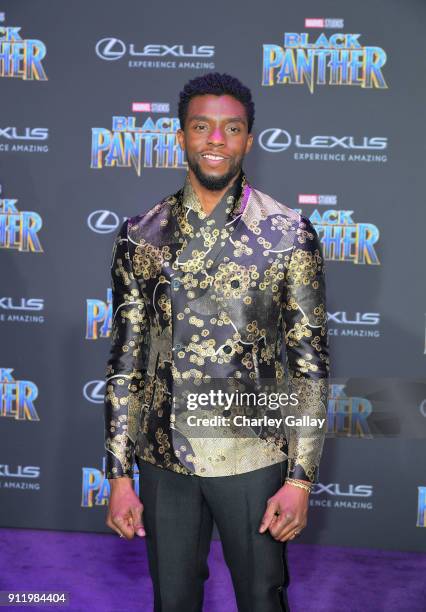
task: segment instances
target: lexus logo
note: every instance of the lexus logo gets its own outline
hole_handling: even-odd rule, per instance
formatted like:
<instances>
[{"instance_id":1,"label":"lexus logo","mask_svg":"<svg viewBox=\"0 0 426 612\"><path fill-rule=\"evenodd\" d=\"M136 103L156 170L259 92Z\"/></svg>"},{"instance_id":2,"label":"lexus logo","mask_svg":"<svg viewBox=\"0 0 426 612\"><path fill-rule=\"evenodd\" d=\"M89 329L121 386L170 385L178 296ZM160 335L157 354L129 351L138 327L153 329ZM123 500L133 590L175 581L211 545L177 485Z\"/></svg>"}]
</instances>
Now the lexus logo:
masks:
<instances>
[{"instance_id":1,"label":"lexus logo","mask_svg":"<svg viewBox=\"0 0 426 612\"><path fill-rule=\"evenodd\" d=\"M294 134L294 140L287 131L280 128L270 128L263 131L259 136L259 143L262 148L269 152L281 152L287 150L292 143L296 148L303 149L334 149L338 147L347 150L384 150L388 148L388 137L371 137L365 136L361 137L351 136L315 135L310 137L305 140L300 134Z\"/></svg>"},{"instance_id":2,"label":"lexus logo","mask_svg":"<svg viewBox=\"0 0 426 612\"><path fill-rule=\"evenodd\" d=\"M373 494L373 485L364 485L360 484L358 485L350 484L345 487L337 483L324 484L322 483L316 483L312 492L312 493L317 494L327 493L331 496L338 496L361 497L371 497Z\"/></svg>"},{"instance_id":3,"label":"lexus logo","mask_svg":"<svg viewBox=\"0 0 426 612\"><path fill-rule=\"evenodd\" d=\"M11 140L47 140L49 137L49 132L48 128L37 127L35 128L25 127L27 128L8 127L0 128L0 137Z\"/></svg>"},{"instance_id":4,"label":"lexus logo","mask_svg":"<svg viewBox=\"0 0 426 612\"><path fill-rule=\"evenodd\" d=\"M290 146L291 142L291 138L290 134L286 131L282 129L278 128L271 128L263 131L259 136L259 143L261 147L265 150L269 152L280 152L286 150Z\"/></svg>"},{"instance_id":5,"label":"lexus logo","mask_svg":"<svg viewBox=\"0 0 426 612\"><path fill-rule=\"evenodd\" d=\"M104 399L105 389L105 382L101 380L93 380L86 383L83 389L83 394L86 400L92 403L103 403Z\"/></svg>"},{"instance_id":6,"label":"lexus logo","mask_svg":"<svg viewBox=\"0 0 426 612\"><path fill-rule=\"evenodd\" d=\"M114 61L119 59L123 57L126 52L126 46L121 40L116 38L111 37L99 40L95 47L96 53L100 58L106 60L110 61Z\"/></svg>"},{"instance_id":7,"label":"lexus logo","mask_svg":"<svg viewBox=\"0 0 426 612\"><path fill-rule=\"evenodd\" d=\"M88 226L93 232L103 234L110 233L117 229L119 225L120 221L118 215L112 211L104 210L96 210L91 213L88 217L87 222Z\"/></svg>"},{"instance_id":8,"label":"lexus logo","mask_svg":"<svg viewBox=\"0 0 426 612\"><path fill-rule=\"evenodd\" d=\"M17 465L15 470L7 464L2 464L0 467L0 476L3 477L26 478L40 478L40 466L25 466Z\"/></svg>"}]
</instances>

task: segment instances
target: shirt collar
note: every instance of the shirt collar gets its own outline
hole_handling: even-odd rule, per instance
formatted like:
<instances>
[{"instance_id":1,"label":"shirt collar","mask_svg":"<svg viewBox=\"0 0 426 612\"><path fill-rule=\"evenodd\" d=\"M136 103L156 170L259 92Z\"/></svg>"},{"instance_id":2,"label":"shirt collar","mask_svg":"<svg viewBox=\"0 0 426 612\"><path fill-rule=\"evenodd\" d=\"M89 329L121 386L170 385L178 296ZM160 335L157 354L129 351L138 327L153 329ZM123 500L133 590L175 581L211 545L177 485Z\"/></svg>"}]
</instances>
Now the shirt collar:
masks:
<instances>
[{"instance_id":1,"label":"shirt collar","mask_svg":"<svg viewBox=\"0 0 426 612\"><path fill-rule=\"evenodd\" d=\"M208 219L217 207L226 206L226 214L231 215L238 209L244 190L244 186L248 184L244 172L241 170L239 174L232 184L222 197L211 213L207 214L203 209L200 201L193 187L189 177L189 172L186 176L183 191L182 201L184 206L192 210L197 215L200 220Z\"/></svg>"}]
</instances>

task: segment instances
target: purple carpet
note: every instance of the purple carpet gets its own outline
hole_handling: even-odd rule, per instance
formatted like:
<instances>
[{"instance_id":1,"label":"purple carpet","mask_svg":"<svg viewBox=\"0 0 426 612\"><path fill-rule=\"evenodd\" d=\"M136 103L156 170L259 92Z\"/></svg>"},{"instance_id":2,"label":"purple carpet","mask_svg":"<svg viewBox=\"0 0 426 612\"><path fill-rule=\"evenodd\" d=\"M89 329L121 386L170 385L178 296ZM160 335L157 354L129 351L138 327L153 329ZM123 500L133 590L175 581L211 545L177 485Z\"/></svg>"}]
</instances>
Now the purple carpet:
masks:
<instances>
[{"instance_id":1,"label":"purple carpet","mask_svg":"<svg viewBox=\"0 0 426 612\"><path fill-rule=\"evenodd\" d=\"M63 609L78 612L152 612L152 593L148 571L144 540L137 538L129 542L114 535L11 529L2 528L0 532L0 557L1 561L0 590L45 591L61 590L70 592L70 605L65 608L61 606L31 606L37 610ZM426 574L426 554L378 551L365 549L341 548L293 543L289 544L289 560L292 583L289 590L289 598L292 612L376 612L385 611L424 612L426 608L425 578ZM206 585L204 612L236 612L232 585L222 555L220 543L213 541L209 559L211 575ZM17 605L16 610L30 608Z\"/></svg>"}]
</instances>

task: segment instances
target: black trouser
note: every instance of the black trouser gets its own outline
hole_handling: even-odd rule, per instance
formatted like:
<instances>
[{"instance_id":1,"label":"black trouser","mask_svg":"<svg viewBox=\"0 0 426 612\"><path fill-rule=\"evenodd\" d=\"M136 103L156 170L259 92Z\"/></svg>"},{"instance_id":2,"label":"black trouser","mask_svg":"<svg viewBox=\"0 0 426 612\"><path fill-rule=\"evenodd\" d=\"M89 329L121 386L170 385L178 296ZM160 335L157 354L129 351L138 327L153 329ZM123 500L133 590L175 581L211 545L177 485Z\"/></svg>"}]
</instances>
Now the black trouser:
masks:
<instances>
[{"instance_id":1,"label":"black trouser","mask_svg":"<svg viewBox=\"0 0 426 612\"><path fill-rule=\"evenodd\" d=\"M258 531L268 498L275 494L282 485L285 477L287 461L240 475L221 477L203 477L183 475L140 461L140 497L144 507L143 519L145 527L149 566L154 589L154 612L202 612L204 582L209 576L207 561L214 519L219 530L225 559L230 570L239 612L280 612L289 610L286 591L289 581L286 553L286 545L273 539L268 531L262 535Z\"/></svg>"}]
</instances>

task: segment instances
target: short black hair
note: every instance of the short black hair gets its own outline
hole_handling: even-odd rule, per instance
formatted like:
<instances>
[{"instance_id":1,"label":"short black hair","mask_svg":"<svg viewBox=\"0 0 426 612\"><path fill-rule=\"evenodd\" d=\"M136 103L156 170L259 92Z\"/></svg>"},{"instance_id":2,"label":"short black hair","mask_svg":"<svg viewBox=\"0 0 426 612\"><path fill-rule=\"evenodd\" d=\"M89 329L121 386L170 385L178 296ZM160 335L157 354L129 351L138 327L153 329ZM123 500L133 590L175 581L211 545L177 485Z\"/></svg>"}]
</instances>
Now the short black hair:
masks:
<instances>
[{"instance_id":1,"label":"short black hair","mask_svg":"<svg viewBox=\"0 0 426 612\"><path fill-rule=\"evenodd\" d=\"M181 128L184 129L188 106L191 99L196 96L205 95L229 95L233 97L243 104L246 111L248 127L248 131L250 134L253 125L255 112L254 104L250 89L244 85L237 78L225 73L214 72L200 76L188 81L179 95L178 114Z\"/></svg>"}]
</instances>

